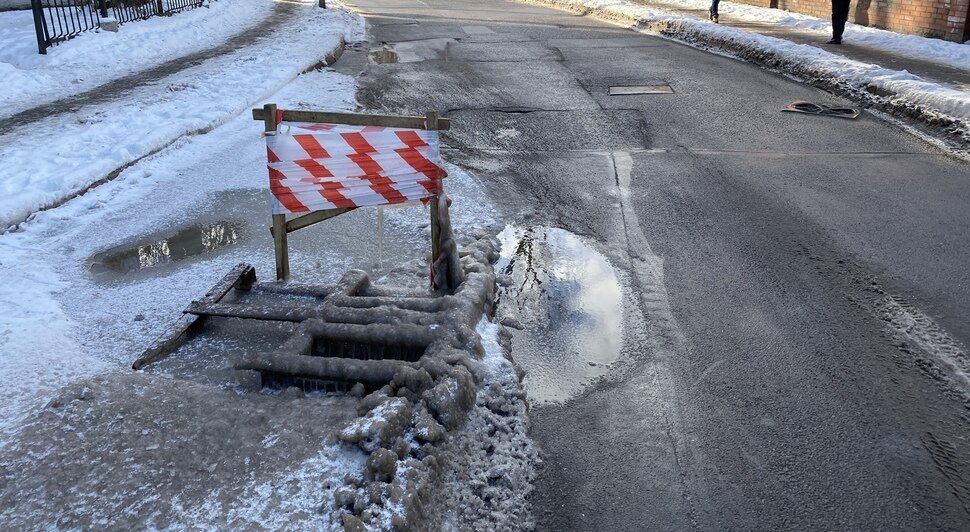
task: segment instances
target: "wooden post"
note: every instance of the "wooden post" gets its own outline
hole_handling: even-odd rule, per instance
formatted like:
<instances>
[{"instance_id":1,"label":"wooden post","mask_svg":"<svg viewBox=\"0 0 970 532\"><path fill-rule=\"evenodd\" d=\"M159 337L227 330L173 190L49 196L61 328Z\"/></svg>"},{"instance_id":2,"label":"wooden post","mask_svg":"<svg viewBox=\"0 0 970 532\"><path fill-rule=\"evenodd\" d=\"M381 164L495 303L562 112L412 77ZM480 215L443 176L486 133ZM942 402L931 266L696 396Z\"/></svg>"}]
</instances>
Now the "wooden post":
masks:
<instances>
[{"instance_id":1,"label":"wooden post","mask_svg":"<svg viewBox=\"0 0 970 532\"><path fill-rule=\"evenodd\" d=\"M431 196L430 215L431 229L432 251L432 269L439 258L440 252L440 237L439 216L438 195ZM434 131L438 134L438 113L435 111L429 111L426 115L426 120L425 129L429 131ZM436 179L436 185L440 193L441 182L440 177Z\"/></svg>"},{"instance_id":2,"label":"wooden post","mask_svg":"<svg viewBox=\"0 0 970 532\"><path fill-rule=\"evenodd\" d=\"M289 276L288 249L286 219L285 214L272 214L272 233L274 241L277 280L282 281L288 280ZM276 116L277 114L277 104L266 104L264 107L264 114L263 118L265 127L265 134L268 136L276 134L277 128Z\"/></svg>"}]
</instances>

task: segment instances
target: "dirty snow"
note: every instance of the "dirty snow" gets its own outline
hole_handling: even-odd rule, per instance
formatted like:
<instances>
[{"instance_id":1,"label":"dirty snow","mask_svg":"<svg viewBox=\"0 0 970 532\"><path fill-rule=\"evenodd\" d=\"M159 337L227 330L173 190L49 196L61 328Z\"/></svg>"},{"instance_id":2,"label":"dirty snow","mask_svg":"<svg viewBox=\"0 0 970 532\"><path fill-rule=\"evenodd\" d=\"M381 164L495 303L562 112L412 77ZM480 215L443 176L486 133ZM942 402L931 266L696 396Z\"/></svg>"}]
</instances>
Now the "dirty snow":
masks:
<instances>
[{"instance_id":1,"label":"dirty snow","mask_svg":"<svg viewBox=\"0 0 970 532\"><path fill-rule=\"evenodd\" d=\"M484 363L489 370L479 391L476 405L469 413L465 426L452 436L448 451L455 465L445 474L443 492L445 512L441 529L485 531L498 530L532 530L535 525L528 498L542 461L537 445L528 435L529 427L528 409L516 369L506 355L508 351L508 338L502 327L483 318L476 328L485 349Z\"/></svg>"},{"instance_id":2,"label":"dirty snow","mask_svg":"<svg viewBox=\"0 0 970 532\"><path fill-rule=\"evenodd\" d=\"M856 90L884 91L893 94L895 98L959 120L970 121L970 91L960 90L926 80L905 71L898 71L849 59L813 46L798 44L782 39L760 35L674 13L663 9L647 7L629 0L520 0L525 2L552 6L576 12L586 12L595 17L606 21L652 31L662 28L663 33L691 40L696 39L706 43L729 43L731 47L753 50L776 57L779 63L795 65L820 77L832 78Z\"/></svg>"}]
</instances>

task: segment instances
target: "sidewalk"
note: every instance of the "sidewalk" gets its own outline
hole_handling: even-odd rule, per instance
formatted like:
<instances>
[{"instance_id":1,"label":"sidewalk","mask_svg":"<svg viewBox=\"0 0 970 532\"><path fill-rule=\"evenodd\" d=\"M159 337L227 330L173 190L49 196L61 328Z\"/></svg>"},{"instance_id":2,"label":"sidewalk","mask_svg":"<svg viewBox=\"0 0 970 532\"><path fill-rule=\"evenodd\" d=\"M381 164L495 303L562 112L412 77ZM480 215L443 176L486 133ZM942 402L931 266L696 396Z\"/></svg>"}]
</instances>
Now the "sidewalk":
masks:
<instances>
[{"instance_id":1,"label":"sidewalk","mask_svg":"<svg viewBox=\"0 0 970 532\"><path fill-rule=\"evenodd\" d=\"M255 30L248 28L232 36L221 45L210 47L188 55L175 57L155 66L114 79L107 80L104 84L96 86L88 90L49 102L37 105L0 119L0 136L9 134L15 129L65 113L76 113L79 108L103 104L128 97L135 89L151 84L178 73L200 65L208 60L225 55L253 44L274 32L276 28L292 19L298 13L292 4L275 4Z\"/></svg>"},{"instance_id":2,"label":"sidewalk","mask_svg":"<svg viewBox=\"0 0 970 532\"><path fill-rule=\"evenodd\" d=\"M816 27L824 27L825 31L804 29L776 22L761 20L752 20L750 14L760 11L775 12L779 10L722 2L720 6L720 25L816 47L852 60L873 64L893 70L904 70L922 78L959 90L970 91L970 60L964 63L964 68L958 68L943 61L934 61L931 56L920 59L905 56L895 52L878 48L863 42L853 41L852 31L865 27L849 24L843 45L830 45L824 44L831 36L831 26L828 20L800 15L797 18L817 21ZM703 7L697 7L698 1L679 2L643 0L634 0L634 3L666 10L681 16L687 16L701 20L708 20L708 2L704 0ZM962 45L915 36L897 34L901 40L923 39L931 43L949 47L964 46L970 55L970 44ZM788 12L780 11L779 15L788 16Z\"/></svg>"}]
</instances>

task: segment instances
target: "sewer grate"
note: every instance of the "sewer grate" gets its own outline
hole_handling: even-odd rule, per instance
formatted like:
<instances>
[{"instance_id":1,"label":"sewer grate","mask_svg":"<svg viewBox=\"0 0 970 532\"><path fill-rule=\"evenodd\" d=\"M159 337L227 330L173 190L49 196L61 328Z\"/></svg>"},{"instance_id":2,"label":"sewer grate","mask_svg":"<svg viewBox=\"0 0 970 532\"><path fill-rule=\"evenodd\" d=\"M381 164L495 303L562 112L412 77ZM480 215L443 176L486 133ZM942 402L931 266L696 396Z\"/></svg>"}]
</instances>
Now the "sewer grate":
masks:
<instances>
[{"instance_id":1,"label":"sewer grate","mask_svg":"<svg viewBox=\"0 0 970 532\"><path fill-rule=\"evenodd\" d=\"M657 84L653 85L614 86L609 86L609 96L628 95L655 94L671 94L675 91L667 84Z\"/></svg>"}]
</instances>

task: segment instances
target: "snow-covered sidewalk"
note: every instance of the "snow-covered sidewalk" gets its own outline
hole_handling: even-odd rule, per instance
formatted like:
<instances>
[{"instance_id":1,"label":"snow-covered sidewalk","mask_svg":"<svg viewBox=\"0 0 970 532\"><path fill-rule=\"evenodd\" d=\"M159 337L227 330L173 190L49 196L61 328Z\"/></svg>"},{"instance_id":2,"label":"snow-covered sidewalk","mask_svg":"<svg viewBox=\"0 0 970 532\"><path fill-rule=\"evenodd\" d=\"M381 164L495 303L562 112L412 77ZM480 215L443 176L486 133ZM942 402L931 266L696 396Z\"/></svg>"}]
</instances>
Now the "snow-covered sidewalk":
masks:
<instances>
[{"instance_id":1,"label":"snow-covered sidewalk","mask_svg":"<svg viewBox=\"0 0 970 532\"><path fill-rule=\"evenodd\" d=\"M0 230L20 222L36 211L59 203L109 176L118 169L162 148L183 135L206 131L247 110L254 102L275 92L328 54L342 49L344 41L360 39L362 26L358 17L339 9L319 9L313 3L292 7L300 11L291 22L280 27L252 48L243 48L210 60L154 83L143 86L126 95L123 100L83 108L74 113L55 116L13 132L0 132L0 168L4 168L0 189ZM310 46L293 46L298 42L314 44ZM74 41L64 44L66 50Z\"/></svg>"},{"instance_id":2,"label":"snow-covered sidewalk","mask_svg":"<svg viewBox=\"0 0 970 532\"><path fill-rule=\"evenodd\" d=\"M946 140L952 148L965 151L970 147L970 90L963 86L926 79L908 72L854 59L808 44L800 44L778 36L770 36L698 18L696 11L702 0L664 0L665 4L635 0L519 0L589 15L608 22L629 26L639 31L655 33L730 54L796 76L822 88L848 96L869 107L907 119ZM887 50L908 48L908 55L951 68L955 64L967 69L970 49L965 45L903 35L852 25L846 39L859 39ZM721 9L724 17L736 16L769 19L776 16L779 22L793 26L814 28L821 33L825 23L819 19L788 14L763 13L770 10L754 8L748 9L725 3ZM683 12L689 8L696 10L694 15Z\"/></svg>"},{"instance_id":3,"label":"snow-covered sidewalk","mask_svg":"<svg viewBox=\"0 0 970 532\"><path fill-rule=\"evenodd\" d=\"M234 35L253 31L264 22L281 4L272 0L211 1L203 8L188 10L171 17L159 17L124 24L118 33L90 31L49 49L47 55L38 54L32 14L29 10L0 12L0 116L8 116L22 110L98 87L118 78L155 67L161 63L219 46Z\"/></svg>"},{"instance_id":4,"label":"snow-covered sidewalk","mask_svg":"<svg viewBox=\"0 0 970 532\"><path fill-rule=\"evenodd\" d=\"M848 22L844 34L845 43L854 44L916 60L956 68L970 73L970 45L914 35L903 34ZM819 44L831 39L832 24L830 19L819 18L779 9L773 9L731 2L722 2L719 7L722 25L740 22L770 25L779 30L795 30L815 35ZM711 4L710 0L635 0L635 4L700 14L704 18ZM831 48L839 55L848 55L844 48Z\"/></svg>"}]
</instances>

